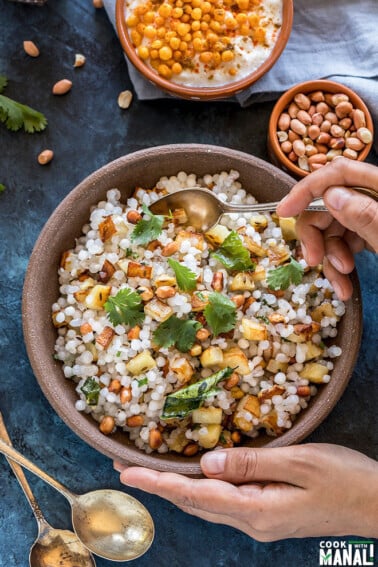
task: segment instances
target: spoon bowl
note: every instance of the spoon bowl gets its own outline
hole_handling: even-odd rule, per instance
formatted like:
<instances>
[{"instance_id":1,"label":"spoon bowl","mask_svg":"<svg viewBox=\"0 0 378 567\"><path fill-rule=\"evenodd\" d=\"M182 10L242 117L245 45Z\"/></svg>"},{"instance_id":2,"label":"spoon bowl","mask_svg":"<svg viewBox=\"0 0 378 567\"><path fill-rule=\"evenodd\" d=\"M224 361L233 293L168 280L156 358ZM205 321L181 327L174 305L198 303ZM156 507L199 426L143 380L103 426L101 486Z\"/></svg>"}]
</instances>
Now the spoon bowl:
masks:
<instances>
[{"instance_id":1,"label":"spoon bowl","mask_svg":"<svg viewBox=\"0 0 378 567\"><path fill-rule=\"evenodd\" d=\"M154 538L154 526L153 521L148 511L141 503L131 496L123 492L109 489L96 490L80 495L76 495L25 457L11 446L0 439L0 452L38 476L66 497L72 508L72 522L77 538L85 547L98 556L115 561L127 561L138 558L148 550ZM64 567L89 567L95 563L63 563ZM32 567L42 567L44 563L37 563ZM61 567L61 563L57 563L57 567Z\"/></svg>"}]
</instances>

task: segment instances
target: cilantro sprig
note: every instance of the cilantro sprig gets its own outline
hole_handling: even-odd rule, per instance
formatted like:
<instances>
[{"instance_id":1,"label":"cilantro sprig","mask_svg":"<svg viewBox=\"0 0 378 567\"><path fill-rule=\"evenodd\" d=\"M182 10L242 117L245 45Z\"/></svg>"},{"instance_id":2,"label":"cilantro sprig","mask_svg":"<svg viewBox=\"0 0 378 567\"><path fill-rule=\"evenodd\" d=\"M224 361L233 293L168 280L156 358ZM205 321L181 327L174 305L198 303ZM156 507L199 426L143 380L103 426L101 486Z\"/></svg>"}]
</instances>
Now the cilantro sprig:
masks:
<instances>
[{"instance_id":1,"label":"cilantro sprig","mask_svg":"<svg viewBox=\"0 0 378 567\"><path fill-rule=\"evenodd\" d=\"M17 131L23 127L26 133L32 133L44 130L47 124L47 118L41 113L28 106L15 101L7 96L0 94L0 121L4 123L7 128L12 131ZM7 84L7 78L4 76L0 76L0 93L2 93Z\"/></svg>"},{"instance_id":2,"label":"cilantro sprig","mask_svg":"<svg viewBox=\"0 0 378 567\"><path fill-rule=\"evenodd\" d=\"M191 270L184 265L177 261L169 257L168 262L169 266L173 269L179 289L185 292L190 292L196 290L196 285L197 275Z\"/></svg>"},{"instance_id":3,"label":"cilantro sprig","mask_svg":"<svg viewBox=\"0 0 378 567\"><path fill-rule=\"evenodd\" d=\"M209 397L217 394L219 390L216 386L220 382L228 378L233 372L232 368L227 367L208 377L168 395L165 400L163 411L161 419L182 418L201 406L205 400Z\"/></svg>"},{"instance_id":4,"label":"cilantro sprig","mask_svg":"<svg viewBox=\"0 0 378 567\"><path fill-rule=\"evenodd\" d=\"M235 231L231 231L222 244L212 255L215 258L224 265L227 270L232 271L241 271L252 270L255 268L255 264L251 259L248 250L244 247L243 242L239 235Z\"/></svg>"},{"instance_id":5,"label":"cilantro sprig","mask_svg":"<svg viewBox=\"0 0 378 567\"><path fill-rule=\"evenodd\" d=\"M303 266L299 263L291 256L289 263L269 271L267 277L267 283L269 288L273 290L286 290L292 284L298 285L302 281L304 270Z\"/></svg>"},{"instance_id":6,"label":"cilantro sprig","mask_svg":"<svg viewBox=\"0 0 378 567\"><path fill-rule=\"evenodd\" d=\"M105 311L108 313L110 321L113 325L124 324L132 326L139 325L143 322L145 315L141 297L138 293L129 288L123 288L114 297L109 297L104 306Z\"/></svg>"},{"instance_id":7,"label":"cilantro sprig","mask_svg":"<svg viewBox=\"0 0 378 567\"><path fill-rule=\"evenodd\" d=\"M4 184L0 183L0 194L5 191L6 187Z\"/></svg>"},{"instance_id":8,"label":"cilantro sprig","mask_svg":"<svg viewBox=\"0 0 378 567\"><path fill-rule=\"evenodd\" d=\"M147 206L143 204L142 207L144 214L149 218L142 218L136 225L131 235L131 241L137 244L143 245L148 243L156 239L160 235L162 231L165 218L163 215L156 215L151 212Z\"/></svg>"},{"instance_id":9,"label":"cilantro sprig","mask_svg":"<svg viewBox=\"0 0 378 567\"><path fill-rule=\"evenodd\" d=\"M187 352L193 345L195 341L196 332L202 327L201 323L195 320L187 319L186 320L177 318L174 314L168 319L160 324L154 332L153 337L153 342L160 347L167 348L174 345L180 352Z\"/></svg>"},{"instance_id":10,"label":"cilantro sprig","mask_svg":"<svg viewBox=\"0 0 378 567\"><path fill-rule=\"evenodd\" d=\"M209 295L208 299L209 303L204 310L204 314L207 322L215 336L230 331L235 327L236 321L236 304L226 296L218 292L214 292Z\"/></svg>"}]
</instances>

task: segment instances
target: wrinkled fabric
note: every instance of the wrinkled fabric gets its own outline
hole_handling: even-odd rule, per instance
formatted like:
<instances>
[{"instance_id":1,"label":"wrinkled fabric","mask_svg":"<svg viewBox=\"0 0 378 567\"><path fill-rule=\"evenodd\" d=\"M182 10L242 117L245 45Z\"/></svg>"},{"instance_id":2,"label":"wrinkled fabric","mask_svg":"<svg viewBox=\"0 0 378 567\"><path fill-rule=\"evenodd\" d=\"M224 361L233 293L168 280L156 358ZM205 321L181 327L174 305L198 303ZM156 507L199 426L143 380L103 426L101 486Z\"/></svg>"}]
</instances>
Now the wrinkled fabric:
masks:
<instances>
[{"instance_id":1,"label":"wrinkled fabric","mask_svg":"<svg viewBox=\"0 0 378 567\"><path fill-rule=\"evenodd\" d=\"M299 82L313 79L326 78L345 84L354 90L363 98L378 123L378 0L316 0L312 2L308 0L294 0L294 19L292 32L284 51L279 59L269 72L249 88L232 99L244 107L256 102L275 100L280 94ZM165 98L170 96L150 83L127 60L130 77L137 95L142 100ZM115 24L115 0L104 0L104 6L113 25Z\"/></svg>"}]
</instances>

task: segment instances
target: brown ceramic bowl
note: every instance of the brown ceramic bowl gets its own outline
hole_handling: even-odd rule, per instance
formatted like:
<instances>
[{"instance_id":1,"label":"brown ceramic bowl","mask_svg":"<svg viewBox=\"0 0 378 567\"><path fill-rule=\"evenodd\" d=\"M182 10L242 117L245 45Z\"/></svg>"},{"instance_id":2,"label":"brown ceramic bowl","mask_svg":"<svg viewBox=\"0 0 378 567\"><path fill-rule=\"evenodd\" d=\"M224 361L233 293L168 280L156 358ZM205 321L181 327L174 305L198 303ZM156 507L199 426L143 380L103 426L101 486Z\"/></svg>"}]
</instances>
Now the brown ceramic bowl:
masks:
<instances>
[{"instance_id":1,"label":"brown ceramic bowl","mask_svg":"<svg viewBox=\"0 0 378 567\"><path fill-rule=\"evenodd\" d=\"M320 90L326 93L343 93L349 96L350 101L354 108L362 110L365 114L366 120L366 125L373 134L374 130L373 121L369 111L363 100L353 91L344 85L330 80L313 80L297 84L287 91L278 99L271 113L268 130L268 150L270 159L273 163L298 179L304 177L310 173L300 168L288 158L281 148L276 133L278 129L278 120L280 116L288 107L298 93L302 93L306 94ZM363 150L359 152L358 161L364 161L368 155L372 146L372 142L365 146Z\"/></svg>"},{"instance_id":2,"label":"brown ceramic bowl","mask_svg":"<svg viewBox=\"0 0 378 567\"><path fill-rule=\"evenodd\" d=\"M293 17L293 0L283 0L283 9L282 26L275 45L269 57L251 74L240 80L220 86L212 87L191 87L175 83L173 81L165 79L138 57L134 46L131 41L125 19L125 0L116 0L116 25L119 38L123 49L127 57L135 67L147 80L168 93L181 98L195 100L206 100L225 99L241 92L261 78L274 64L278 59L286 45L291 32Z\"/></svg>"},{"instance_id":3,"label":"brown ceramic bowl","mask_svg":"<svg viewBox=\"0 0 378 567\"><path fill-rule=\"evenodd\" d=\"M53 359L56 330L51 323L51 307L59 295L57 270L62 252L74 246L83 226L88 220L90 207L103 199L110 188L119 187L125 201L137 185L151 188L162 175L175 175L180 171L193 172L200 175L233 169L239 171L242 184L261 202L281 199L289 190L293 184L292 178L270 164L252 156L233 150L216 146L193 144L161 146L139 151L113 161L92 174L71 191L53 213L44 227L34 248L27 271L23 294L23 324L25 341L31 364L41 388L55 410L70 428L90 445L102 453L114 459L167 471L173 471L196 476L200 473L199 455L192 458L173 453L148 455L129 442L127 434L120 431L111 436L105 436L98 430L98 424L89 416L75 410L75 384L64 377L61 363ZM286 433L277 438L261 435L257 440L251 440L250 445L276 447L297 443L310 434L327 416L339 399L348 382L358 353L361 330L361 303L357 276L353 274L354 296L347 304L346 313L341 322L336 342L343 350L343 357L336 359L331 383L321 387L319 393Z\"/></svg>"}]
</instances>

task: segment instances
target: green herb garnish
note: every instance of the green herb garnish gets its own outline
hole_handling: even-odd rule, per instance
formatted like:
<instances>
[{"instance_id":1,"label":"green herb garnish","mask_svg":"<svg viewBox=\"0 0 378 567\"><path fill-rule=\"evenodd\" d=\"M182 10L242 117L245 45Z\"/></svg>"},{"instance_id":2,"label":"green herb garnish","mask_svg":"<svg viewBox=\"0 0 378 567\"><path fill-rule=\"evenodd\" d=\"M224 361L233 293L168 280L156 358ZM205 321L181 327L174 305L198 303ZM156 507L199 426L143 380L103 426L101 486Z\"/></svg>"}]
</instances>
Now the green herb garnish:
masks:
<instances>
[{"instance_id":1,"label":"green herb garnish","mask_svg":"<svg viewBox=\"0 0 378 567\"><path fill-rule=\"evenodd\" d=\"M193 345L195 341L196 332L202 327L201 323L195 320L187 319L180 319L173 314L171 317L159 325L153 334L153 341L157 346L165 348L175 345L180 352L187 352Z\"/></svg>"},{"instance_id":2,"label":"green herb garnish","mask_svg":"<svg viewBox=\"0 0 378 567\"><path fill-rule=\"evenodd\" d=\"M233 372L232 368L227 367L208 377L168 395L165 400L163 411L161 418L164 419L179 418L183 418L194 410L199 408L205 400L209 397L217 394L219 390L216 386L220 381L227 379Z\"/></svg>"},{"instance_id":3,"label":"green herb garnish","mask_svg":"<svg viewBox=\"0 0 378 567\"><path fill-rule=\"evenodd\" d=\"M146 205L142 205L143 212L148 216L148 220L145 218L141 219L136 225L131 235L131 239L134 243L142 245L146 244L154 240L161 234L165 218L163 215L154 215L149 209Z\"/></svg>"},{"instance_id":4,"label":"green herb garnish","mask_svg":"<svg viewBox=\"0 0 378 567\"><path fill-rule=\"evenodd\" d=\"M292 256L290 259L290 263L286 264L268 272L267 279L267 283L269 288L275 290L286 290L292 284L298 285L302 280L304 272L304 269L301 264L296 261Z\"/></svg>"},{"instance_id":5,"label":"green herb garnish","mask_svg":"<svg viewBox=\"0 0 378 567\"><path fill-rule=\"evenodd\" d=\"M92 406L98 404L99 394L101 389L99 384L92 376L91 378L87 378L81 389L85 396L87 404Z\"/></svg>"},{"instance_id":6,"label":"green herb garnish","mask_svg":"<svg viewBox=\"0 0 378 567\"><path fill-rule=\"evenodd\" d=\"M32 133L44 130L47 124L47 120L43 114L35 110L30 107L15 101L1 93L0 96L0 121L4 123L7 128L12 131L16 131L23 127L27 133ZM0 76L0 93L4 90L7 84L7 78L4 76Z\"/></svg>"},{"instance_id":7,"label":"green herb garnish","mask_svg":"<svg viewBox=\"0 0 378 567\"><path fill-rule=\"evenodd\" d=\"M177 261L169 257L168 262L169 266L173 269L179 289L185 292L190 292L196 289L197 281L197 275L191 270L184 265Z\"/></svg>"},{"instance_id":8,"label":"green herb garnish","mask_svg":"<svg viewBox=\"0 0 378 567\"><path fill-rule=\"evenodd\" d=\"M6 188L4 184L0 183L0 193L4 192Z\"/></svg>"},{"instance_id":9,"label":"green herb garnish","mask_svg":"<svg viewBox=\"0 0 378 567\"><path fill-rule=\"evenodd\" d=\"M232 271L239 271L253 270L256 264L252 262L248 251L245 247L241 238L235 231L231 231L231 232L222 243L222 245L211 255L224 265L227 270Z\"/></svg>"},{"instance_id":10,"label":"green herb garnish","mask_svg":"<svg viewBox=\"0 0 378 567\"><path fill-rule=\"evenodd\" d=\"M138 381L138 387L141 387L148 384L148 379L149 378L145 377L139 380Z\"/></svg>"},{"instance_id":11,"label":"green herb garnish","mask_svg":"<svg viewBox=\"0 0 378 567\"><path fill-rule=\"evenodd\" d=\"M236 304L226 296L218 292L214 292L209 295L208 299L209 303L204 310L204 314L207 322L215 336L230 331L235 327L236 321Z\"/></svg>"},{"instance_id":12,"label":"green herb garnish","mask_svg":"<svg viewBox=\"0 0 378 567\"><path fill-rule=\"evenodd\" d=\"M134 259L138 258L138 254L137 252L133 252L131 248L127 248L125 251L125 255L127 258L131 258Z\"/></svg>"},{"instance_id":13,"label":"green herb garnish","mask_svg":"<svg viewBox=\"0 0 378 567\"><path fill-rule=\"evenodd\" d=\"M123 288L113 297L109 297L104 306L105 311L108 313L110 321L113 325L124 324L134 327L135 325L139 325L144 321L145 315L142 300L139 293L136 292L129 288Z\"/></svg>"},{"instance_id":14,"label":"green herb garnish","mask_svg":"<svg viewBox=\"0 0 378 567\"><path fill-rule=\"evenodd\" d=\"M261 315L256 315L256 318L262 321L266 324L269 325L270 323L269 319L265 316Z\"/></svg>"}]
</instances>

